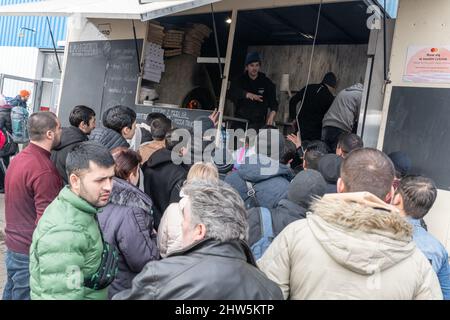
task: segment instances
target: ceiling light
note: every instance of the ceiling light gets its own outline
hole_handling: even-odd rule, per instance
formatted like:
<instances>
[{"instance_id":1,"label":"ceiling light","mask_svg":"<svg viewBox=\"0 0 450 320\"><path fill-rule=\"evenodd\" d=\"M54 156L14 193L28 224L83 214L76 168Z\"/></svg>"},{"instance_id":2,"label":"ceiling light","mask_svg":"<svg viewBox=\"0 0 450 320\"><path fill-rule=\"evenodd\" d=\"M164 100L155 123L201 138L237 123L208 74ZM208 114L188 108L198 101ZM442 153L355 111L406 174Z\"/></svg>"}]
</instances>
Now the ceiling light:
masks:
<instances>
[{"instance_id":1,"label":"ceiling light","mask_svg":"<svg viewBox=\"0 0 450 320\"><path fill-rule=\"evenodd\" d=\"M300 33L300 35L308 39L314 39L314 36L310 34Z\"/></svg>"},{"instance_id":2,"label":"ceiling light","mask_svg":"<svg viewBox=\"0 0 450 320\"><path fill-rule=\"evenodd\" d=\"M230 18L229 18L225 21L227 24L231 24L232 23L232 19Z\"/></svg>"}]
</instances>

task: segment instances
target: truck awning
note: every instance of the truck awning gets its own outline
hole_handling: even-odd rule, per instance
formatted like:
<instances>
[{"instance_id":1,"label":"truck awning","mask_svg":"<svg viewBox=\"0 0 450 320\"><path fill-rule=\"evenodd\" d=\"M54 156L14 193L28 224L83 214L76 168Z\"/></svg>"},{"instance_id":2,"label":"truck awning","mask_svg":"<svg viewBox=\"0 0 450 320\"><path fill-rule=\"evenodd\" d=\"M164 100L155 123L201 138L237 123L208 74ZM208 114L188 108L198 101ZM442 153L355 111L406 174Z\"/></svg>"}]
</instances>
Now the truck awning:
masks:
<instances>
[{"instance_id":1,"label":"truck awning","mask_svg":"<svg viewBox=\"0 0 450 320\"><path fill-rule=\"evenodd\" d=\"M221 0L152 0L154 1L144 0L141 5L138 0L45 0L45 1L26 3L4 6L0 6L0 15L19 16L70 16L75 15L87 18L133 19L137 19L145 21L169 15L199 7L220 1Z\"/></svg>"}]
</instances>

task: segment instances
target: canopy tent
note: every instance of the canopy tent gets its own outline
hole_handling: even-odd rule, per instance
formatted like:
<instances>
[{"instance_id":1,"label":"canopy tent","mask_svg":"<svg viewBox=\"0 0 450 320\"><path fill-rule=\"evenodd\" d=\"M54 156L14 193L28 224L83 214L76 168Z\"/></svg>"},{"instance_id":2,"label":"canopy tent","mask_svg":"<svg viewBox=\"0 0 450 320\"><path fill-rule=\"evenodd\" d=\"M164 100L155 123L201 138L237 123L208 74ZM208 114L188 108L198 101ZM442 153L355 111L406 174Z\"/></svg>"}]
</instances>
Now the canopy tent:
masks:
<instances>
[{"instance_id":1,"label":"canopy tent","mask_svg":"<svg viewBox=\"0 0 450 320\"><path fill-rule=\"evenodd\" d=\"M76 15L88 18L132 19L145 21L199 7L220 1L221 0L154 0L140 5L139 0L46 0L42 1L4 6L0 6L0 15L23 16L69 16Z\"/></svg>"}]
</instances>

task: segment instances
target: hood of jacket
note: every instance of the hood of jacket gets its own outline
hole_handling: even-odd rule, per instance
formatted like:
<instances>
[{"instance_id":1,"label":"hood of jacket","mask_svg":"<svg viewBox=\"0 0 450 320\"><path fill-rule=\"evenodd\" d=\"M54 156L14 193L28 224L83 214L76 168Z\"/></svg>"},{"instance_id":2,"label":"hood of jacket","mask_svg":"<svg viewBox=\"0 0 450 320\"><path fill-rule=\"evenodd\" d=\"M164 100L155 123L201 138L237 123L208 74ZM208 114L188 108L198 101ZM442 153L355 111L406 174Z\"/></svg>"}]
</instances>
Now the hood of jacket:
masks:
<instances>
[{"instance_id":1,"label":"hood of jacket","mask_svg":"<svg viewBox=\"0 0 450 320\"><path fill-rule=\"evenodd\" d=\"M280 211L284 212L297 220L298 219L306 218L306 215L307 209L287 199L281 199L276 208L272 211L276 212L280 212Z\"/></svg>"},{"instance_id":2,"label":"hood of jacket","mask_svg":"<svg viewBox=\"0 0 450 320\"><path fill-rule=\"evenodd\" d=\"M142 209L147 212L152 212L152 207L153 203L150 197L139 189L126 181L122 179L114 177L113 180L113 186L110 198L110 203L112 204Z\"/></svg>"},{"instance_id":3,"label":"hood of jacket","mask_svg":"<svg viewBox=\"0 0 450 320\"><path fill-rule=\"evenodd\" d=\"M239 176L244 180L254 183L258 183L275 177L280 177L288 179L290 181L294 176L293 172L289 166L280 163L265 156L259 155L253 155L246 159L246 163L241 165L238 171Z\"/></svg>"},{"instance_id":4,"label":"hood of jacket","mask_svg":"<svg viewBox=\"0 0 450 320\"><path fill-rule=\"evenodd\" d=\"M338 180L340 176L340 171L343 159L335 154L327 154L320 159L318 166L318 171L320 172L327 183L332 185L336 185Z\"/></svg>"},{"instance_id":5,"label":"hood of jacket","mask_svg":"<svg viewBox=\"0 0 450 320\"><path fill-rule=\"evenodd\" d=\"M60 144L55 148L56 152L68 146L76 143L80 143L88 140L88 138L86 134L85 134L78 128L71 126L72 127L63 128L62 131Z\"/></svg>"},{"instance_id":6,"label":"hood of jacket","mask_svg":"<svg viewBox=\"0 0 450 320\"><path fill-rule=\"evenodd\" d=\"M362 92L364 91L364 87L363 84L359 83L356 84L350 87L345 89L345 91L350 92Z\"/></svg>"},{"instance_id":7,"label":"hood of jacket","mask_svg":"<svg viewBox=\"0 0 450 320\"><path fill-rule=\"evenodd\" d=\"M326 196L314 202L311 208L314 213L308 216L308 223L314 235L328 254L338 263L348 269L363 275L370 275L388 269L412 255L416 247L412 239L412 226L398 214L395 208L385 205L379 199L374 202L359 199L357 195L353 200L351 193L343 196L339 195Z\"/></svg>"},{"instance_id":8,"label":"hood of jacket","mask_svg":"<svg viewBox=\"0 0 450 320\"><path fill-rule=\"evenodd\" d=\"M129 148L129 144L123 136L117 132L111 129L107 128L96 128L90 133L89 140L98 142L110 150L121 146Z\"/></svg>"}]
</instances>

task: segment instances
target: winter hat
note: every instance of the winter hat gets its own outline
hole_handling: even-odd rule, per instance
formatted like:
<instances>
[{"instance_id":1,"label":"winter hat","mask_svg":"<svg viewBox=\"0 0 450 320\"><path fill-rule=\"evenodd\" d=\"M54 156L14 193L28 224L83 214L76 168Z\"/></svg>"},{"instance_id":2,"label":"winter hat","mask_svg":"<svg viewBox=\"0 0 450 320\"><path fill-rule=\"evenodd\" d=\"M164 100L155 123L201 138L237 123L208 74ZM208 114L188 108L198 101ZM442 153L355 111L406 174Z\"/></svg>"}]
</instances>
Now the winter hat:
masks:
<instances>
[{"instance_id":1,"label":"winter hat","mask_svg":"<svg viewBox=\"0 0 450 320\"><path fill-rule=\"evenodd\" d=\"M21 97L28 97L30 96L30 92L27 90L21 90L19 94Z\"/></svg>"},{"instance_id":2,"label":"winter hat","mask_svg":"<svg viewBox=\"0 0 450 320\"><path fill-rule=\"evenodd\" d=\"M313 170L306 170L299 173L292 181L289 186L287 198L290 201L297 204L306 209L308 209L311 201L312 201L314 196L322 197L325 193L327 184L325 180L321 174L317 171Z\"/></svg>"},{"instance_id":3,"label":"winter hat","mask_svg":"<svg viewBox=\"0 0 450 320\"><path fill-rule=\"evenodd\" d=\"M332 88L336 88L337 86L337 79L336 75L332 72L328 72L324 77L322 81L323 84L326 84L332 87Z\"/></svg>"},{"instance_id":4,"label":"winter hat","mask_svg":"<svg viewBox=\"0 0 450 320\"><path fill-rule=\"evenodd\" d=\"M256 62L260 62L261 64L261 58L259 53L257 52L251 52L247 54L245 62L245 66L249 65L250 64Z\"/></svg>"},{"instance_id":5,"label":"winter hat","mask_svg":"<svg viewBox=\"0 0 450 320\"><path fill-rule=\"evenodd\" d=\"M400 151L396 152L394 152L388 155L388 156L394 164L396 172L396 175L400 177L404 177L409 174L409 170L410 171L412 166L412 162L408 155Z\"/></svg>"},{"instance_id":6,"label":"winter hat","mask_svg":"<svg viewBox=\"0 0 450 320\"><path fill-rule=\"evenodd\" d=\"M261 155L266 156L275 160L280 161L282 157L285 146L285 139L278 129L261 129L257 137L257 153ZM275 145L271 144L275 142Z\"/></svg>"},{"instance_id":7,"label":"winter hat","mask_svg":"<svg viewBox=\"0 0 450 320\"><path fill-rule=\"evenodd\" d=\"M327 154L320 159L318 167L318 171L320 172L327 183L332 184L336 184L340 176L340 172L341 166L343 159L335 154Z\"/></svg>"}]
</instances>

